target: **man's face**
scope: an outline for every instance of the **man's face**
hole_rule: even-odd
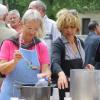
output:
[[[39,13],[40,11],[41,16],[44,17],[45,13],[46,12],[44,12],[42,7],[37,6],[34,5],[34,7],[33,5],[31,9],[35,10],[34,9],[38,11]]]
[[[100,34],[100,25],[96,26],[96,32],[99,36]]]

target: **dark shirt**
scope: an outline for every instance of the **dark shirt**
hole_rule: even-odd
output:
[[[58,38],[52,45],[52,51],[51,60],[52,64],[51,62],[52,77],[52,81],[53,83],[57,83],[58,78],[58,74],[61,70],[62,71],[65,73],[66,77],[66,78],[70,77],[70,69],[78,69],[82,68],[83,64],[82,58],[78,57],[80,58],[73,58],[75,59],[69,58],[71,59],[66,59],[66,47],[67,49],[69,48],[64,46],[66,46],[66,42],[65,44],[62,38]],[[59,92],[60,100],[64,100],[65,94],[65,92],[69,92],[70,88],[70,83],[68,80],[68,88],[64,89],[60,89]],[[81,41],[79,39],[80,43],[81,47],[82,47]],[[80,54],[82,53],[81,51]],[[77,45],[78,47],[78,44]]]
[[[57,74],[61,71],[64,71],[65,74],[69,76],[70,69],[71,69],[75,68],[76,70],[76,67],[74,66],[79,66],[77,68],[79,68],[80,70],[80,66],[82,69],[82,65],[80,65],[84,63],[82,61],[81,63],[79,59],[83,60],[81,59],[83,58],[68,59],[68,61],[65,57],[65,45],[62,40],[63,39],[59,38],[53,43],[52,48],[52,52],[51,59],[52,57],[51,62],[52,62],[51,67],[53,74],[59,75]],[[75,63],[76,61],[77,63],[78,64]],[[79,61],[80,63],[81,64],[78,63]]]
[[[85,56],[86,54],[85,59],[85,65],[90,64],[94,65],[94,67],[96,62],[95,61],[96,50],[99,44],[100,40],[100,36],[98,34],[97,36],[95,32],[89,32],[89,34],[87,38],[86,39],[84,45],[85,43]]]

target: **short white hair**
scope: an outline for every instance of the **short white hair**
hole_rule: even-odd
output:
[[[22,24],[24,24],[31,21],[39,21],[40,23],[40,28],[36,35],[36,37],[40,37],[43,36],[44,31],[43,28],[43,20],[39,12],[36,10],[34,10],[30,9],[26,11],[22,18]]]
[[[0,4],[0,18],[6,17],[5,16],[8,12],[8,10],[6,6],[4,5]]]
[[[30,2],[28,9],[32,9],[32,7],[37,6],[37,7],[41,7],[43,11],[46,11],[47,7],[46,7],[45,3],[40,0],[37,0]]]
[[[8,15],[9,15],[13,14],[17,16],[19,18],[20,18],[20,14],[18,10],[15,9],[10,11],[9,10]]]

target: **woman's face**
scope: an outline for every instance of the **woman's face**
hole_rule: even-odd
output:
[[[37,21],[28,21],[24,23],[22,29],[23,27],[23,32],[24,36],[29,37],[31,38],[35,36],[38,31],[40,27],[40,22],[36,20]]]
[[[11,27],[15,27],[19,25],[20,21],[20,19],[17,15],[13,14],[11,14],[7,16],[7,20],[9,24],[10,22]]]
[[[64,27],[62,31],[64,36],[67,37],[71,36],[75,36],[75,35],[77,32],[77,28],[72,26],[66,26],[68,27]]]

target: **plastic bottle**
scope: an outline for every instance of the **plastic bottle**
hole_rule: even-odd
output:
[[[44,78],[39,76],[38,78],[38,82],[34,85],[37,86],[42,86],[40,87],[48,86],[48,78]]]

